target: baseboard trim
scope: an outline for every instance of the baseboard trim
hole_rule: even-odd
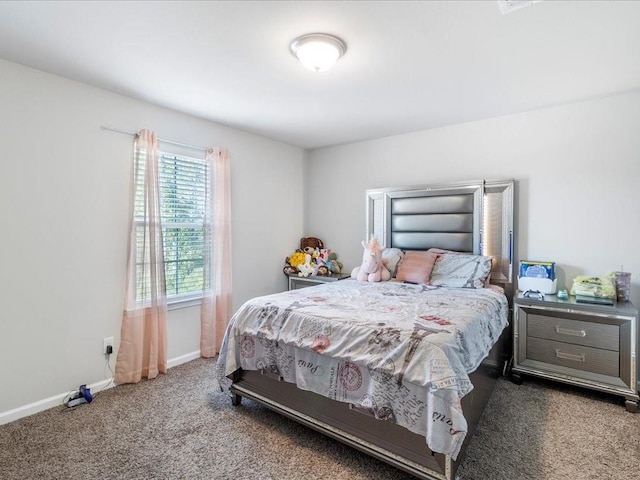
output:
[[[171,368],[190,361],[200,358],[200,350],[192,352],[174,358],[167,361],[167,368]]]
[[[62,405],[64,401],[70,394],[70,392],[65,392],[22,406],[4,412],[0,412],[0,425],[6,424],[48,409]],[[170,368],[183,364],[200,357],[200,350],[167,360],[167,367]],[[88,387],[94,395],[102,391],[116,386],[112,377],[89,385]]]
[[[51,408],[62,405],[67,397],[71,394],[71,391],[65,393],[52,396],[48,398],[41,400],[4,412],[0,413],[0,425],[12,422],[21,418],[32,415]],[[99,393],[101,391],[115,386],[111,378],[110,378],[88,385],[88,387],[93,394]]]

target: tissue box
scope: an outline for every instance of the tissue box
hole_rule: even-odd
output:
[[[531,290],[535,290],[545,294],[555,294],[557,287],[557,279],[552,280],[548,278],[524,277],[518,277],[518,286],[519,290],[524,291]]]

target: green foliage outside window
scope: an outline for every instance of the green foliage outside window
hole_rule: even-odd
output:
[[[204,284],[203,271],[203,249],[208,227],[205,207],[208,170],[204,161],[173,155],[161,154],[159,169],[161,210],[161,216],[165,262],[165,275],[167,295],[169,299],[201,292]],[[137,289],[137,300],[144,300],[149,290],[144,278],[148,278],[142,270],[144,249],[144,192],[138,187],[136,198],[136,217],[139,225],[136,245],[138,254]]]

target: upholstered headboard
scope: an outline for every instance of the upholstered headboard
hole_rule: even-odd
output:
[[[491,282],[505,286],[505,290],[512,290],[514,274],[513,269],[513,199],[515,182],[511,180],[497,181],[481,181],[467,183],[395,188],[367,189],[367,238],[374,234],[386,247],[393,247],[405,250],[423,250],[437,248],[491,256],[493,260]]]

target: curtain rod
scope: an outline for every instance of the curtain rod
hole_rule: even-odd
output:
[[[169,140],[158,138],[158,141],[164,143],[196,150],[207,151],[208,149],[203,147]],[[111,126],[105,125],[101,125],[99,129],[127,135],[135,137],[137,134],[137,132],[131,132],[116,128]]]

